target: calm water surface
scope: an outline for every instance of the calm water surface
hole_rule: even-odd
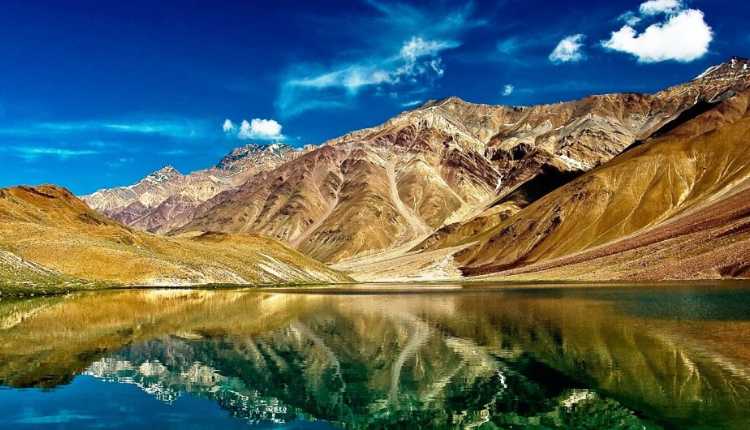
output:
[[[302,428],[657,429],[750,429],[750,286],[711,286],[429,290],[374,292],[368,288],[349,291],[284,292],[179,290],[113,291],[17,301],[0,301],[0,428],[153,428],[166,429],[219,428]]]

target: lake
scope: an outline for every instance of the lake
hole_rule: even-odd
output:
[[[750,284],[713,284],[589,287],[578,286],[480,287],[396,285],[301,290],[121,290],[0,301],[0,428],[122,428],[195,429],[464,428],[491,429],[750,429]]]

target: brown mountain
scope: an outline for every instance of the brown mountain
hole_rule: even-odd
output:
[[[667,127],[661,132],[606,164],[559,188],[498,224],[467,241],[474,244],[456,255],[465,275],[490,274],[515,278],[634,279],[670,279],[750,277],[750,89],[726,97],[726,99],[694,117]]]
[[[95,212],[65,189],[53,186],[0,188],[0,283],[5,285],[65,287],[67,282],[85,281],[96,284],[173,285],[216,283],[254,284],[347,281],[346,277],[272,239],[247,234],[231,235],[219,233],[196,234],[182,237],[165,237],[136,231]]]
[[[458,275],[458,265],[464,265],[466,274],[484,273],[484,267],[501,267],[490,247],[464,251],[457,263],[445,249],[467,246],[468,239],[530,213],[524,209],[586,171],[602,169],[616,156],[648,140],[673,132],[676,126],[715,108],[717,104],[750,86],[750,71],[745,60],[733,59],[686,83],[652,94],[604,94],[564,103],[526,107],[476,105],[454,98],[430,102],[413,111],[406,112],[377,127],[357,131],[327,142],[302,156],[249,178],[242,186],[221,192],[198,207],[193,220],[175,231],[255,232],[284,240],[308,255],[361,274],[370,271],[376,278],[394,267],[392,257],[414,258],[402,267],[410,272],[438,270],[429,276]],[[508,245],[512,236],[495,240]]]
[[[184,225],[191,219],[193,210],[199,205],[222,191],[236,187],[257,173],[274,168],[300,155],[306,150],[297,150],[281,143],[264,146],[251,144],[235,149],[227,155],[215,167],[183,175],[171,166],[167,166],[149,175],[134,185],[109,189],[104,189],[81,198],[91,207],[127,225],[150,232],[165,232]]]

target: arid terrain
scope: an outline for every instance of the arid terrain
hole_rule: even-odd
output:
[[[248,234],[231,235],[220,233],[193,234],[182,237],[164,237],[133,230],[92,210],[67,190],[53,186],[0,188],[0,272],[3,276],[3,283],[18,286],[41,285],[53,288],[80,283],[99,285],[184,285],[218,283],[246,284],[332,282],[349,280],[344,276],[272,239]]]
[[[95,193],[81,197],[86,203],[110,217],[132,227],[152,232],[165,232],[181,226],[190,220],[196,207],[220,192],[240,185],[253,176],[263,171],[270,170],[304,153],[306,149],[298,150],[282,144],[263,146],[251,144],[233,149],[217,165],[207,169],[183,175],[171,166],[167,166],[151,174],[132,186],[101,190]]]
[[[212,168],[184,175],[167,166],[131,186],[98,191],[81,199],[103,215],[97,215],[65,191],[52,187],[3,190],[3,218],[2,267],[14,267],[11,278],[44,279],[54,272],[80,279],[133,283],[272,282],[355,279],[365,281],[474,279],[541,280],[620,280],[712,279],[750,276],[750,223],[748,145],[750,141],[750,62],[734,57],[689,81],[653,94],[603,94],[563,103],[525,107],[478,105],[454,98],[428,102],[375,127],[356,131],[316,146],[295,149],[280,144],[239,147]],[[54,212],[38,208],[53,202]]]
[[[445,248],[496,227],[501,220],[583,173],[603,165],[624,152],[750,86],[750,74],[744,61],[733,59],[702,77],[654,94],[607,94],[565,103],[528,107],[474,105],[455,98],[430,103],[402,114],[380,126],[358,131],[332,140],[294,160],[255,176],[240,186],[220,193],[197,208],[192,220],[175,232],[201,231],[252,232],[283,240],[314,258],[352,268],[352,259],[364,262],[402,254],[420,244],[425,249]],[[503,244],[516,246],[512,240]]]

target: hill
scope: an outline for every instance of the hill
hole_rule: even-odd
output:
[[[206,233],[167,238],[134,230],[95,212],[65,189],[54,186],[0,188],[0,273],[5,284],[36,283],[43,280],[58,284],[62,280],[131,285],[177,285],[219,283],[251,284],[266,283],[301,283],[346,281],[346,277],[272,239],[250,234],[236,234]]]

